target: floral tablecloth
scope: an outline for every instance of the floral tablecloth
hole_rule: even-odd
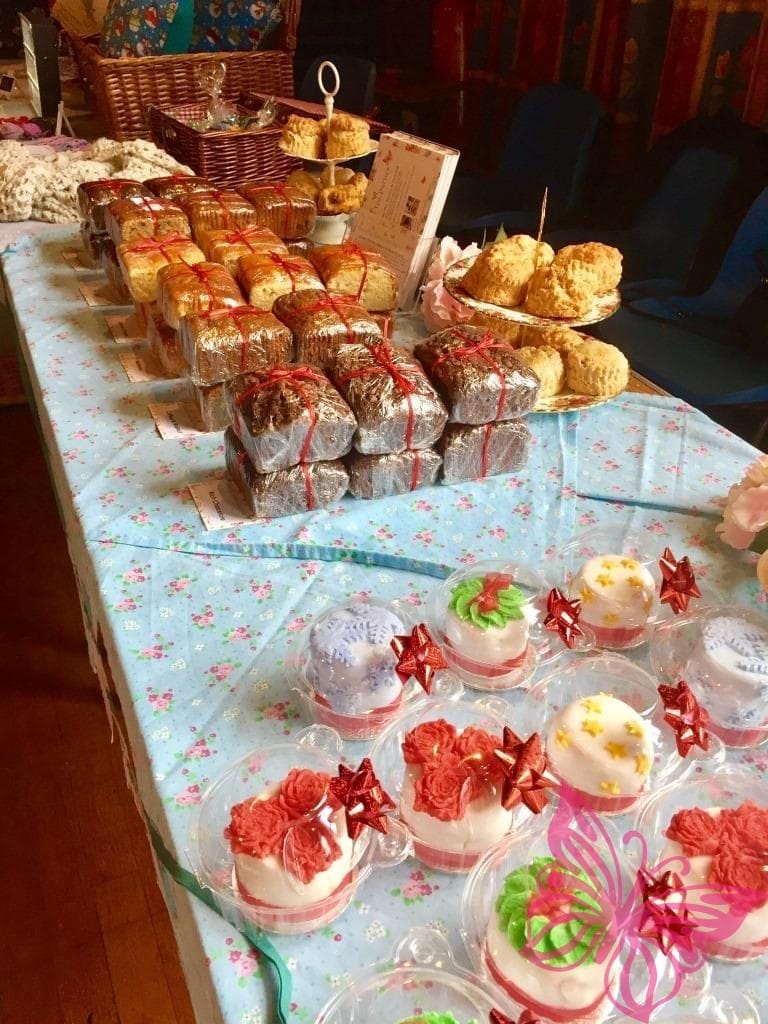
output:
[[[182,384],[171,382],[128,383],[102,313],[86,307],[62,251],[77,246],[72,229],[50,229],[33,237],[20,237],[3,253],[2,264],[81,590],[104,645],[125,719],[142,805],[182,864],[185,860],[190,818],[205,788],[232,760],[257,747],[294,735],[306,725],[283,665],[304,626],[329,605],[354,593],[403,598],[418,608],[445,568],[499,555],[540,565],[580,527],[619,523],[648,534],[650,546],[691,555],[706,598],[763,607],[751,556],[731,553],[714,536],[720,500],[757,453],[749,446],[687,406],[671,399],[631,395],[588,412],[530,418],[536,446],[523,472],[475,484],[433,488],[400,499],[366,503],[346,500],[334,509],[228,531],[205,532],[186,487],[223,469],[221,435],[161,441],[146,406],[178,397]],[[308,937],[278,938],[276,944],[294,972],[294,1009],[297,1019],[308,1022],[347,973],[388,955],[398,937],[412,924],[433,923],[457,945],[462,878],[429,872],[412,861],[373,877],[341,919]],[[199,1021],[249,1024],[268,1019],[263,967],[232,927],[167,880],[165,889]],[[714,969],[768,1005],[768,964]],[[740,758],[759,775],[768,768],[768,755],[756,750]],[[350,744],[350,755],[359,759],[365,747]]]

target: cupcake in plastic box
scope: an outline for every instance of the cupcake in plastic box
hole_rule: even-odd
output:
[[[725,756],[722,746],[716,739],[709,738],[709,750],[692,749],[686,758],[679,756],[675,732],[664,720],[664,711],[655,680],[649,674],[621,655],[603,654],[577,660],[537,682],[530,689],[528,699],[538,704],[544,721],[542,733],[551,774],[562,784],[572,788],[591,809],[608,814],[619,814],[630,810],[646,794],[674,778],[685,776],[700,758],[715,764]]]
[[[650,653],[652,666],[659,679],[669,683],[684,679],[696,698],[709,714],[709,728],[728,746],[741,748],[755,746],[768,740],[768,618],[765,614],[736,607],[709,607],[658,625],[651,638]]]
[[[707,983],[703,992],[688,996],[684,993],[669,1000],[653,1017],[654,1024],[759,1024],[760,1020],[757,1010],[751,999],[733,985]]]
[[[405,713],[384,731],[370,752],[384,786],[397,804],[397,813],[411,833],[415,856],[431,868],[451,872],[468,871],[486,849],[532,816],[528,806],[538,808],[547,802],[546,785],[526,797],[506,784],[505,763],[495,752],[506,749],[518,758],[521,772],[526,767],[544,776],[545,760],[536,731],[537,708],[526,704],[521,698],[514,704],[494,697],[475,701],[435,702]]]
[[[334,920],[345,910],[359,887],[375,867],[399,864],[409,854],[410,844],[404,828],[387,814],[394,806],[381,789],[369,763],[363,762],[358,770],[338,765],[341,747],[337,734],[315,725],[299,736],[299,742],[280,744],[251,753],[234,764],[204,795],[193,831],[192,856],[199,879],[217,895],[226,917],[238,913],[268,931],[289,934],[311,931]],[[370,827],[357,818],[365,809],[352,801],[355,791],[369,792],[379,813]]]
[[[654,793],[642,806],[637,818],[637,829],[648,840],[650,861],[657,864],[656,875],[670,869],[678,875],[685,890],[686,906],[692,922],[701,922],[700,943],[707,955],[731,961],[756,959],[768,953],[768,784],[735,766],[722,766],[712,771],[693,775],[681,782],[671,784]]]
[[[391,961],[375,965],[358,974],[329,1000],[318,1015],[315,1024],[348,1024],[352,1021],[375,1021],[388,1024],[486,1024],[495,1005],[492,996],[467,972],[458,967],[446,939],[436,930],[426,927],[419,927],[411,930],[397,946]]]

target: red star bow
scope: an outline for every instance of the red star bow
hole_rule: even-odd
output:
[[[685,681],[680,681],[677,686],[661,685],[657,688],[665,710],[664,720],[675,732],[677,751],[681,757],[686,757],[693,747],[697,746],[705,751],[709,749],[710,739],[707,729],[709,718],[708,712],[702,708]]]
[[[415,625],[410,635],[396,636],[391,640],[391,646],[397,657],[396,673],[404,683],[411,677],[415,678],[427,694],[431,693],[433,678],[436,671],[447,667],[447,663],[440,649],[434,642],[426,625],[422,623]]]
[[[489,1024],[541,1024],[540,1019],[533,1014],[530,1010],[524,1009],[516,1022],[511,1018],[507,1016],[497,1009],[493,1008],[489,1014]]]
[[[544,626],[547,630],[559,633],[561,640],[569,649],[573,648],[576,637],[585,635],[579,623],[582,602],[578,599],[569,600],[558,588],[552,588],[549,593],[547,599],[547,614],[544,620]]]
[[[697,585],[694,572],[688,557],[677,560],[668,546],[664,552],[659,562],[662,578],[660,590],[660,602],[669,604],[675,615],[686,611],[691,598],[700,598],[701,594]]]
[[[343,765],[339,764],[338,777],[330,779],[329,787],[331,792],[345,807],[347,831],[352,840],[356,840],[364,827],[368,826],[384,834],[388,832],[387,812],[394,810],[395,805],[383,789],[376,776],[369,758],[364,758],[356,771]]]
[[[500,763],[504,777],[501,799],[502,804],[507,811],[514,806],[519,798],[530,811],[537,814],[541,812],[548,802],[548,796],[542,791],[554,784],[543,776],[547,768],[547,759],[542,747],[538,733],[533,734],[523,742],[509,727],[504,727],[502,747],[494,750],[494,754]]]
[[[692,936],[695,926],[688,918],[688,911],[685,905],[685,888],[679,875],[669,870],[657,877],[641,867],[638,872],[638,880],[641,886],[642,914],[638,930],[639,934],[654,941],[666,955],[677,946],[689,951],[693,950]],[[675,897],[674,902],[670,901],[670,897]]]

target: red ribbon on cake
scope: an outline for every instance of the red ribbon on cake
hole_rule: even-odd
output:
[[[267,315],[269,311],[249,306],[243,306],[227,309],[209,310],[199,315],[203,318],[209,320],[214,320],[228,317],[232,319],[241,337],[241,350],[240,369],[243,373],[246,368],[246,358],[250,337],[243,328],[242,321],[244,317],[256,315]]]
[[[249,236],[254,230],[262,230],[252,225],[245,227],[239,227],[231,230],[225,229],[227,233],[225,234],[224,241],[229,244],[241,244],[248,248],[250,252],[261,252],[264,250],[255,248],[251,242]]]
[[[334,312],[341,321],[346,331],[348,343],[353,343],[355,339],[354,331],[348,319],[339,307],[357,305],[353,297],[347,298],[340,298],[327,293],[310,305],[301,309],[294,310],[291,316],[291,320],[303,314],[330,310]]]
[[[348,835],[353,841],[357,839],[365,826],[369,827],[386,835],[389,827],[387,813],[395,809],[395,805],[383,788],[376,776],[370,759],[365,757],[355,771],[342,764],[338,765],[338,777],[332,778],[329,783],[329,790],[344,807]]]
[[[679,875],[669,869],[661,875],[655,876],[645,869],[640,867],[636,875],[640,884],[643,909],[638,930],[639,934],[654,941],[666,956],[677,946],[691,953],[694,948],[692,938],[696,925],[689,920],[689,913],[685,903],[686,890]],[[670,902],[670,897],[678,897],[675,903]]]
[[[659,562],[662,579],[660,590],[660,603],[666,603],[670,605],[672,612],[676,615],[687,610],[691,598],[700,598],[701,594],[697,585],[695,575],[688,555],[677,561],[669,547],[666,547]]]
[[[177,233],[173,233],[161,238],[146,238],[138,240],[133,243],[128,243],[130,246],[129,253],[160,252],[169,263],[176,262],[173,258],[169,256],[166,250],[166,246],[176,246],[181,243],[190,244],[190,239]],[[190,266],[184,260],[179,257],[178,261]]]
[[[159,218],[156,204],[164,202],[156,198],[143,197],[129,197],[133,202],[142,207],[151,217],[156,230],[159,224]],[[163,209],[162,205],[159,209]]]
[[[381,341],[374,345],[366,344],[366,348],[377,365],[362,368],[345,374],[337,380],[337,384],[341,385],[352,379],[376,373],[388,373],[400,389],[406,400],[408,412],[405,436],[405,448],[410,450],[415,422],[415,415],[413,406],[412,397],[416,390],[413,381],[406,376],[394,361],[392,349],[386,341]]]
[[[287,186],[281,183],[266,183],[261,185],[256,185],[248,188],[247,196],[250,200],[250,195],[254,192],[270,192],[276,194],[285,201],[287,205],[284,210],[282,238],[289,236],[290,219],[293,214],[295,209],[293,199],[288,190]]]
[[[524,1009],[516,1021],[494,1008],[489,1013],[489,1024],[541,1024],[541,1019],[528,1009]]]
[[[501,766],[504,777],[501,799],[504,807],[509,810],[516,804],[518,797],[532,813],[540,814],[548,802],[548,798],[544,790],[553,786],[553,782],[544,776],[549,764],[538,733],[534,733],[524,742],[510,728],[505,726],[503,731],[502,746],[494,750],[494,755]]]
[[[507,394],[507,381],[504,373],[493,358],[488,354],[491,349],[511,349],[510,345],[505,342],[498,341],[491,332],[486,331],[480,339],[476,340],[471,339],[457,328],[453,327],[449,330],[458,340],[465,342],[464,346],[442,354],[433,362],[433,367],[450,359],[461,359],[479,356],[491,369],[498,377],[500,385],[500,393],[494,420],[498,421],[503,412]]]
[[[707,729],[709,722],[709,713],[701,707],[685,681],[681,681],[675,686],[661,684],[657,689],[665,711],[664,720],[674,731],[678,754],[685,758],[693,747],[697,746],[706,752],[709,748],[710,738]]]
[[[273,264],[281,269],[287,274],[291,281],[292,287],[292,291],[296,291],[296,276],[304,271],[305,267],[303,263],[282,256],[278,253],[271,251],[265,254],[273,263]]]
[[[546,629],[559,634],[563,642],[569,649],[573,648],[576,637],[585,635],[579,623],[581,611],[581,601],[577,599],[570,600],[556,587],[550,590],[547,599],[547,613],[543,624]]]
[[[351,243],[342,244],[342,250],[344,255],[359,256],[362,266],[362,274],[357,292],[355,296],[356,300],[360,301],[364,291],[367,280],[369,268],[368,257],[368,253],[361,247],[355,243]]]
[[[439,647],[435,644],[426,624],[420,623],[413,628],[411,634],[397,635],[391,640],[390,644],[397,657],[396,672],[402,681],[407,682],[411,677],[415,678],[427,694],[431,693],[433,677],[436,671],[447,668],[447,663]]]

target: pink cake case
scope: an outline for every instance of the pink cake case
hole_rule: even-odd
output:
[[[743,748],[756,746],[768,740],[768,615],[741,607],[704,607],[657,626],[651,638],[650,653],[652,667],[659,679],[668,684],[684,679],[696,698],[709,715],[709,729],[728,747]]]
[[[291,679],[309,717],[315,722],[331,727],[345,740],[366,740],[376,737],[386,725],[407,709],[427,702],[432,698],[454,699],[459,697],[463,689],[461,682],[448,668],[425,623],[416,621],[413,607],[402,602],[352,599],[330,608],[311,623],[299,641],[300,654],[288,667]]]
[[[539,667],[565,652],[566,648],[557,635],[545,629],[547,590],[543,577],[535,569],[508,561],[491,560],[458,570],[435,588],[430,596],[427,615],[431,632],[452,669],[469,686],[477,690],[494,692],[512,689],[528,682]],[[584,650],[590,641],[579,635],[577,649]]]
[[[768,784],[740,767],[724,765],[658,789],[642,803],[636,818],[636,829],[648,842],[648,859],[657,877],[669,870],[678,877],[677,888],[683,892],[689,920],[700,926],[698,943],[706,956],[731,962],[753,960],[768,955],[768,878],[765,867],[768,838]],[[724,812],[728,819],[717,823]]]
[[[589,807],[603,814],[621,814],[631,810],[646,793],[674,779],[682,778],[702,764],[718,764],[724,760],[724,748],[716,738],[710,736],[708,751],[693,746],[685,758],[679,755],[675,732],[664,720],[665,711],[657,690],[657,683],[649,674],[622,655],[605,653],[574,660],[535,683],[528,692],[528,700],[538,705],[543,720],[542,737],[548,757],[550,772],[559,782],[572,788]]]
[[[354,976],[345,987],[333,995],[321,1010],[314,1024],[349,1024],[353,1021],[386,1024],[414,1023],[428,1014],[427,1021],[436,1022],[434,1015],[449,1015],[459,1024],[487,1024],[491,1012],[496,1005],[492,996],[467,972],[458,967],[448,942],[435,928],[417,927],[409,931],[386,962],[377,964]],[[450,1018],[446,1018],[438,1024],[450,1024]]]
[[[305,933],[328,924],[343,912],[371,871],[401,863],[411,851],[407,831],[387,813],[392,806],[367,764],[341,768],[341,739],[330,729],[314,725],[300,733],[297,740],[255,751],[236,762],[204,794],[192,832],[191,855],[199,880],[216,894],[225,918],[236,920],[239,914],[265,930],[285,934]],[[356,794],[371,794],[380,813],[373,828],[356,820],[361,809]]]
[[[514,702],[496,697],[454,701],[438,701],[407,711],[383,732],[370,751],[382,784],[397,806],[398,817],[410,831],[415,857],[432,869],[457,873],[469,871],[489,845],[534,816],[529,808],[547,805],[549,790],[524,795],[507,785],[503,764],[494,751],[517,750],[516,744],[537,733],[538,708],[524,701],[522,692]],[[525,758],[536,768],[544,768],[539,738],[530,742]]]

